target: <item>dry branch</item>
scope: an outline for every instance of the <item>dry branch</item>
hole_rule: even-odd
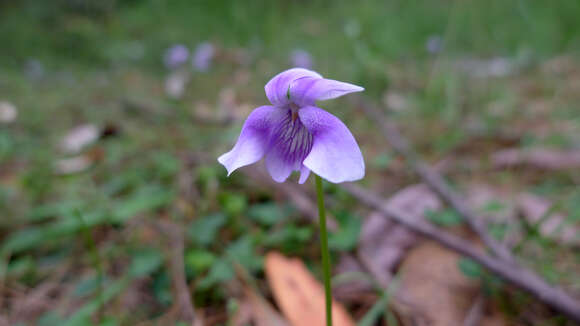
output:
[[[430,224],[425,222],[414,220],[401,211],[384,206],[384,200],[375,194],[354,184],[344,184],[343,188],[363,203],[382,212],[384,216],[397,222],[420,234],[436,241],[448,248],[474,260],[498,276],[536,297],[541,301],[574,320],[580,323],[580,302],[560,289],[550,285],[534,273],[514,263],[507,262],[501,259],[487,255],[476,248],[469,242],[458,237],[445,232]]]
[[[514,259],[509,250],[490,236],[481,221],[471,210],[466,203],[466,199],[455,192],[447,183],[442,176],[421,159],[417,155],[404,137],[399,132],[394,124],[390,123],[379,109],[368,103],[361,100],[361,105],[368,114],[372,116],[379,126],[381,131],[386,139],[398,153],[405,157],[413,169],[433,191],[439,194],[442,199],[455,209],[478,235],[487,247],[491,249],[493,253],[507,262],[514,262]]]
[[[180,318],[183,318],[193,326],[202,326],[203,322],[196,313],[189,291],[189,287],[186,280],[185,267],[183,259],[184,255],[184,237],[181,229],[176,225],[170,222],[160,221],[155,226],[167,237],[170,253],[169,262],[169,266],[176,297],[176,311]]]
[[[385,207],[385,201],[375,194],[353,184],[343,184],[343,188],[366,205],[378,210],[385,216],[415,232],[434,240],[448,248],[472,259],[500,277],[525,291],[529,292],[543,302],[573,319],[580,322],[580,302],[568,295],[560,289],[549,285],[542,279],[533,273],[513,263],[509,263],[497,258],[487,255],[467,241],[443,231],[428,223],[412,218],[402,211]],[[292,201],[297,202],[290,193],[297,193],[297,189],[290,190],[283,186],[288,184],[271,183],[275,188],[282,190]],[[244,171],[261,182],[265,182],[269,178],[250,168]],[[308,197],[302,199],[309,201]]]

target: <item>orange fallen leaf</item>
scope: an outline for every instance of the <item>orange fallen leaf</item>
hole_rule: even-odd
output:
[[[273,292],[274,297],[285,316],[293,326],[310,326],[325,325],[325,297],[322,285],[313,277],[305,266],[300,260],[287,258],[276,252],[271,252],[266,255],[265,264],[265,270],[268,282]],[[347,312],[344,306],[333,300],[332,308],[333,324],[336,326],[355,326],[354,322]]]

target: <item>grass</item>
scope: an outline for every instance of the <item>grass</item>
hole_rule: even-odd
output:
[[[0,261],[4,266],[0,281],[17,292],[0,292],[0,315],[50,279],[62,285],[52,299],[55,305],[18,321],[24,324],[55,325],[66,319],[83,326],[99,310],[102,324],[128,325],[162,316],[173,305],[167,255],[152,224],[160,218],[180,225],[186,232],[185,267],[196,305],[221,318],[231,300],[223,285],[233,278],[232,257],[236,257],[253,276],[262,279],[262,254],[270,248],[301,257],[320,275],[315,227],[299,219],[302,214],[271,190],[238,173],[229,178],[214,159],[232,144],[249,109],[265,103],[262,87],[270,76],[289,66],[288,52],[299,47],[313,54],[316,69],[327,76],[363,85],[370,100],[381,102],[386,91],[405,97],[407,107],[391,114],[425,157],[434,162],[445,157],[471,157],[484,162],[488,154],[502,147],[494,136],[507,130],[524,136],[522,146],[578,148],[578,98],[580,34],[579,2],[563,0],[556,5],[541,1],[311,1],[178,1],[132,0],[27,2],[0,1],[0,30],[9,32],[0,33],[0,100],[12,101],[18,109],[18,121],[0,128]],[[362,146],[369,169],[364,185],[378,189],[387,195],[416,180],[408,176],[367,118],[346,99],[324,103],[324,108],[346,120]],[[579,223],[577,171],[540,174],[512,171],[493,173],[479,171],[453,171],[451,177],[461,185],[482,181],[516,191],[533,191],[560,203],[574,222]],[[218,45],[219,53],[210,72],[193,74],[182,99],[169,99],[163,91],[166,72],[161,59],[166,47],[179,42],[192,48],[206,39]],[[580,290],[578,252],[533,237],[519,254],[548,279]],[[87,150],[95,163],[86,172],[64,176],[53,173],[54,162],[65,157],[57,148],[67,130],[82,123],[92,123],[114,129],[117,135],[102,139]],[[360,224],[357,217],[365,214],[347,195],[330,185],[331,210],[344,228],[329,237],[334,258],[355,248]],[[457,68],[457,61],[488,58],[505,57],[518,71],[503,77],[477,78]],[[217,119],[223,112],[239,118],[228,127],[196,122],[191,116],[200,112]],[[443,50],[435,55],[426,51],[426,42],[434,36],[442,40]],[[484,134],[484,143],[474,142],[472,123]],[[104,284],[99,285],[95,257],[100,257]],[[564,72],[550,72],[550,65],[564,64]],[[30,69],[36,62],[43,66],[39,76]],[[141,299],[132,306],[126,303],[132,294]],[[84,244],[90,235],[97,252]]]

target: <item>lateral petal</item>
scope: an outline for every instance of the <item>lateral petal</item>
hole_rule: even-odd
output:
[[[365,173],[365,166],[363,157],[359,147],[355,139],[349,130],[340,119],[329,113],[317,107],[311,106],[300,108],[298,112],[301,121],[313,136],[313,141],[312,148],[308,156],[304,159],[303,164],[314,173],[331,182],[336,183],[359,180],[363,178]]]
[[[222,155],[218,158],[218,162],[222,164],[228,171],[228,176],[235,170],[239,168],[259,161],[264,155],[269,144],[269,140],[272,129],[272,127],[278,124],[285,114],[285,111],[272,106],[261,106],[252,111],[244,123],[239,137],[232,150]]]

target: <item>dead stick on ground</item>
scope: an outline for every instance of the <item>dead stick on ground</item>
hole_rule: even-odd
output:
[[[169,265],[177,298],[177,304],[178,314],[179,314],[194,326],[201,326],[202,322],[197,315],[190,296],[189,289],[186,279],[184,261],[183,262],[184,252],[184,237],[182,232],[176,224],[162,221],[157,223],[157,227],[164,233],[170,246],[170,254]]]
[[[373,193],[353,184],[343,184],[343,188],[365,204],[382,212],[385,217],[393,220],[420,234],[438,242],[448,248],[472,259],[488,269],[493,273],[535,296],[541,301],[575,320],[580,322],[580,303],[560,289],[552,287],[539,277],[526,269],[487,255],[476,248],[470,243],[458,237],[449,234],[425,222],[415,221],[402,212],[386,208],[383,199]],[[259,180],[263,181],[269,179],[254,170],[246,169],[246,173]],[[287,190],[280,188],[280,184],[273,184],[294,200]]]
[[[401,211],[386,207],[382,198],[371,192],[353,184],[344,184],[343,188],[363,203],[381,212],[385,217],[393,220],[420,234],[436,241],[448,248],[474,260],[493,273],[523,290],[528,292],[541,301],[574,320],[580,323],[580,302],[557,287],[552,287],[541,278],[532,272],[518,265],[487,255],[476,248],[469,242],[458,237],[445,232],[428,223],[414,220]]]
[[[514,258],[508,249],[489,235],[481,221],[471,210],[466,203],[466,199],[455,192],[447,183],[440,174],[419,158],[407,141],[399,132],[395,126],[386,119],[384,114],[377,108],[361,99],[361,104],[363,108],[368,114],[372,116],[379,126],[385,138],[393,147],[396,151],[406,158],[415,172],[423,179],[425,183],[460,214],[468,224],[478,235],[488,248],[492,250],[494,254],[507,262],[514,262]]]

